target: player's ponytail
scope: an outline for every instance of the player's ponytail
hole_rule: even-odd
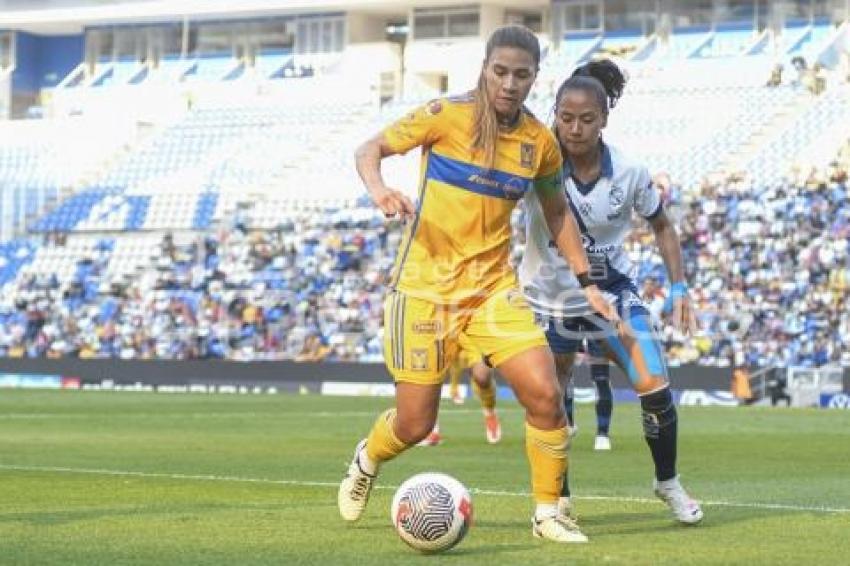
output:
[[[522,49],[531,55],[535,63],[535,67],[539,66],[541,56],[539,42],[534,33],[524,26],[514,25],[508,25],[496,29],[488,39],[485,50],[485,58],[476,88],[473,92],[474,102],[474,110],[472,147],[473,151],[482,153],[486,167],[491,168],[495,165],[496,147],[499,134],[499,125],[498,118],[488,95],[484,71],[495,48],[502,47],[512,47]]]
[[[498,118],[487,94],[485,77],[482,71],[474,94],[473,141],[472,145],[473,151],[482,153],[487,169],[492,169],[495,163],[496,147],[499,131]]]
[[[627,80],[621,69],[613,61],[606,59],[596,60],[577,67],[572,74],[558,89],[555,100],[555,108],[557,108],[563,96],[567,91],[575,89],[585,90],[595,94],[603,113],[607,114],[609,110],[615,107],[624,90]]]

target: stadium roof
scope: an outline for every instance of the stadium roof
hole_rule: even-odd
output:
[[[186,17],[193,20],[239,18],[249,18],[276,15],[314,13],[334,11],[352,11],[402,15],[414,7],[462,6],[471,4],[460,0],[242,0],[238,2],[229,0],[0,0],[0,29],[13,29],[44,34],[78,33],[86,26],[172,21],[179,21]],[[545,7],[549,4],[548,0],[523,0],[523,8]],[[508,7],[516,7],[516,0],[485,0],[477,3],[501,5]]]

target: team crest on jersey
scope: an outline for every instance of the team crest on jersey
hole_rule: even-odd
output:
[[[411,369],[415,371],[428,371],[428,349],[411,349]]]
[[[610,206],[614,209],[618,209],[624,205],[625,199],[625,192],[623,188],[618,186],[614,185],[611,189],[609,193],[609,202]]]
[[[522,143],[520,146],[520,163],[522,167],[530,169],[533,168],[534,161],[535,155],[535,148],[534,144],[526,143]]]
[[[581,201],[578,208],[582,216],[587,216],[591,213],[592,209],[592,204],[588,201]]]

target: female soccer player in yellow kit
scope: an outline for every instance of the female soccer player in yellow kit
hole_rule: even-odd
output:
[[[536,504],[532,527],[532,535],[559,542],[583,542],[587,540],[572,520],[557,514],[557,504],[566,463],[567,425],[551,352],[522,295],[509,262],[512,210],[519,199],[532,190],[545,205],[548,225],[556,245],[585,286],[588,302],[607,319],[618,316],[588,279],[589,265],[561,186],[561,156],[551,131],[522,107],[539,67],[540,47],[534,34],[520,25],[496,29],[488,40],[477,88],[464,96],[436,100],[400,119],[357,149],[356,167],[375,205],[388,217],[399,215],[410,221],[399,252],[384,309],[385,361],[396,382],[396,406],[378,417],[367,437],[360,442],[338,493],[338,507],[344,520],[355,521],[362,515],[380,465],[422,440],[434,427],[445,368],[455,360],[461,333],[502,373],[526,411],[526,451],[530,463],[532,490]],[[416,206],[401,192],[385,186],[380,170],[381,159],[416,148],[422,147],[420,192]]]

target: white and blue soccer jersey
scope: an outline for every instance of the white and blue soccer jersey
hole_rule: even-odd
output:
[[[564,162],[564,187],[568,201],[581,232],[582,239],[590,264],[590,276],[601,290],[613,294],[634,286],[635,269],[623,245],[631,227],[633,211],[645,219],[652,219],[662,211],[662,204],[659,192],[653,185],[646,167],[630,160],[615,148],[601,142],[602,147],[601,176],[595,183],[586,185],[572,177],[570,162]],[[538,314],[555,318],[568,318],[589,315],[592,311],[575,276],[559,252],[546,223],[540,202],[534,193],[527,195],[526,234],[526,248],[519,270],[523,291],[532,309]]]

